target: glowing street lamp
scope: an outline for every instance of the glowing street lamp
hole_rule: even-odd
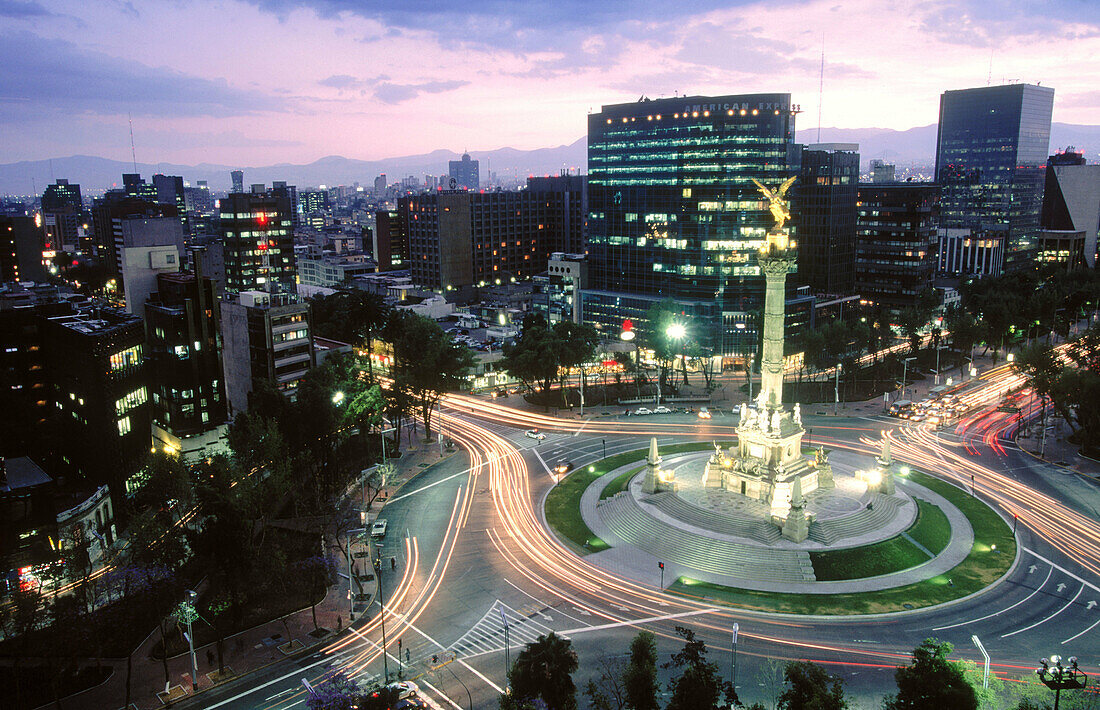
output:
[[[332,402],[334,405],[338,405],[344,400],[345,396],[344,391],[336,391],[332,396]]]

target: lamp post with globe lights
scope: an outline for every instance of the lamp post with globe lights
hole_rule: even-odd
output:
[[[1078,658],[1072,655],[1068,660],[1069,666],[1063,666],[1061,656],[1053,655],[1046,659],[1041,659],[1039,668],[1035,671],[1039,678],[1047,687],[1055,690],[1055,699],[1054,710],[1058,710],[1061,689],[1083,689],[1087,684],[1088,676],[1078,668]]]

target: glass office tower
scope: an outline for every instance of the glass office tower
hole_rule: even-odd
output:
[[[755,257],[774,221],[753,177],[773,188],[797,170],[793,139],[797,109],[790,104],[790,94],[757,94],[713,97],[682,97],[606,106],[588,118],[589,219],[588,232],[589,288],[583,293],[583,320],[610,334],[617,334],[624,319],[630,318],[643,327],[647,309],[665,298],[674,298],[702,331],[692,335],[718,353],[733,355],[755,348],[755,336],[745,331],[746,315],[762,303],[763,281]]]
[[[1043,192],[1044,169],[1048,150],[1054,92],[1053,88],[1024,84],[946,91],[941,97],[935,180],[942,186],[941,219],[944,228],[971,228],[973,236],[1004,235],[1004,269],[1009,272],[1034,265]]]

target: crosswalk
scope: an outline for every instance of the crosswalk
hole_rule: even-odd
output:
[[[550,621],[549,617],[534,604],[528,605],[519,610],[514,609],[497,600],[490,607],[478,622],[450,646],[449,650],[458,658],[469,658],[504,650],[505,634],[501,611],[508,622],[508,640],[511,649],[518,649],[542,636],[550,633],[552,629],[536,620]]]

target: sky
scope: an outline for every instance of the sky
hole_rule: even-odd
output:
[[[131,116],[138,161],[254,165],[309,162],[330,154],[369,160],[447,149],[537,148],[571,143],[586,133],[586,115],[605,104],[668,96],[782,91],[803,107],[799,128],[824,127],[904,129],[936,122],[941,91],[1015,81],[1055,86],[1055,122],[1100,124],[1100,3],[1096,0],[652,0],[462,0],[0,0],[0,163],[82,154],[129,161]],[[823,102],[818,100],[822,50],[825,54]]]

